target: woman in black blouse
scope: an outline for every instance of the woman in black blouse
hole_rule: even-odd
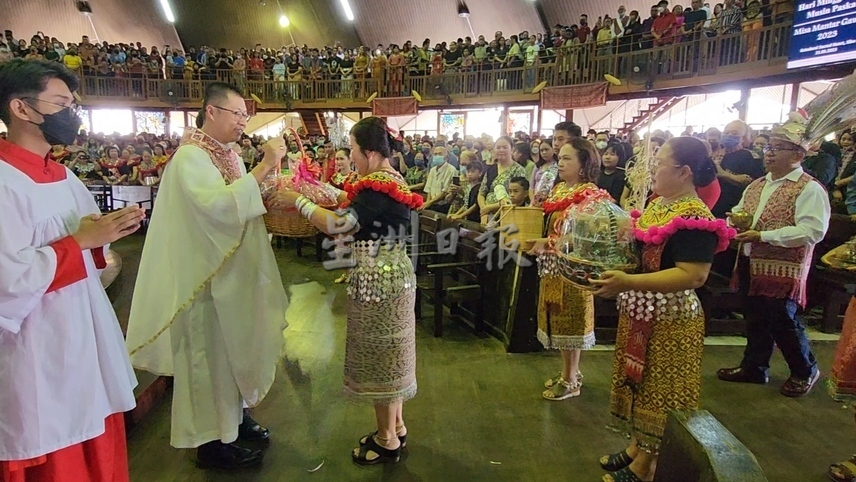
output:
[[[643,213],[634,212],[634,230],[642,251],[642,272],[637,274],[609,271],[590,283],[599,287],[596,295],[609,297],[618,296],[619,322],[614,356],[610,408],[614,429],[630,436],[630,445],[620,452],[602,457],[599,463],[610,473],[602,478],[606,482],[637,482],[653,479],[668,413],[676,410],[697,409],[700,393],[705,318],[695,291],[705,283],[715,253],[725,250],[735,233],[722,219],[717,220],[697,195],[696,187],[710,184],[717,174],[706,142],[690,137],[679,137],[669,140],[656,154],[657,164],[653,172],[653,189],[660,196],[649,204]]]
[[[277,207],[295,207],[319,229],[337,238],[336,254],[349,254],[352,259],[338,259],[324,266],[328,268],[350,267],[349,277],[345,366],[345,391],[356,399],[373,403],[378,429],[364,437],[351,455],[356,463],[367,465],[398,461],[407,436],[402,413],[403,403],[416,394],[415,361],[415,277],[406,242],[412,211],[422,205],[422,197],[409,190],[404,179],[390,164],[393,150],[400,151],[402,143],[391,134],[384,120],[377,117],[369,117],[361,120],[352,128],[350,136],[351,156],[362,179],[347,186],[347,192],[340,196],[340,202],[349,207],[345,215],[341,215],[319,207],[306,198],[292,191],[281,191],[274,202]],[[354,239],[349,248],[340,244],[346,235],[352,235]]]

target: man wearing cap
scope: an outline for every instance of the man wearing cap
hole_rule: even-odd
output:
[[[799,397],[808,393],[819,378],[820,374],[803,326],[796,313],[806,305],[806,283],[814,247],[826,234],[830,216],[830,206],[825,189],[800,167],[806,153],[806,144],[802,136],[804,121],[792,121],[774,130],[768,145],[764,149],[764,160],[768,173],[750,184],[732,212],[743,211],[752,215],[752,227],[735,238],[743,245],[738,271],[741,292],[746,295],[744,314],[747,324],[747,345],[739,367],[721,369],[716,373],[722,381],[763,384],[769,382],[769,364],[775,346],[779,347],[790,369],[790,376],[779,391],[785,396]]]

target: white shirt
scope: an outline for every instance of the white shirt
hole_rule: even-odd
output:
[[[448,162],[444,162],[442,165],[433,167],[429,171],[424,189],[424,191],[428,196],[428,200],[435,199],[447,191],[452,183],[452,179],[459,172]],[[442,198],[437,204],[446,204]]]
[[[828,228],[831,211],[828,196],[824,188],[817,181],[812,180],[805,187],[797,198],[795,212],[795,226],[787,226],[774,230],[760,232],[761,241],[775,246],[788,247],[792,248],[813,245],[822,240]],[[767,203],[779,187],[788,182],[797,182],[804,172],[802,168],[798,167],[785,176],[777,180],[772,180],[772,176],[768,173],[765,178],[766,182],[760,196],[759,205],[755,212],[752,225],[754,229]],[[746,191],[739,202],[732,211],[742,211],[745,201]],[[747,242],[745,246],[744,254],[748,256],[750,246]]]
[[[704,27],[702,27],[706,29],[710,28],[712,21],[713,13],[712,9],[708,6],[703,6],[702,9],[706,12],[706,16],[707,20],[704,23]]]
[[[47,293],[57,270],[59,260],[50,245],[76,231],[82,217],[100,212],[90,192],[70,170],[65,180],[38,184],[18,169],[0,159],[0,311],[0,460],[21,460],[38,457],[94,438],[104,433],[105,417],[132,409],[135,405],[133,390],[136,380],[125,349],[123,336],[111,304],[101,284],[91,251],[82,252],[87,278]]]

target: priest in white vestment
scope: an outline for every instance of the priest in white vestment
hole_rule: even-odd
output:
[[[133,388],[137,385],[116,315],[102,285],[99,270],[105,268],[105,246],[137,230],[145,214],[137,205],[102,217],[91,193],[71,171],[47,157],[52,145],[71,145],[81,125],[72,94],[79,82],[75,74],[55,62],[16,59],[0,65],[0,118],[9,128],[8,141],[0,140],[0,482],[127,482],[129,478],[123,413],[135,407]]]
[[[188,128],[182,142],[164,171],[142,255],[130,313],[127,343],[133,366],[156,374],[174,376],[171,434],[171,444],[177,448],[197,448],[197,464],[204,468],[234,469],[261,463],[262,451],[245,449],[233,443],[238,439],[267,439],[267,431],[252,420],[243,408],[259,404],[271,388],[283,347],[287,299],[262,216],[265,212],[260,185],[285,154],[285,142],[281,137],[267,143],[263,160],[250,174],[229,144],[239,140],[248,120],[245,103],[239,92],[227,84],[215,83],[206,88],[203,111],[204,123],[201,129]]]

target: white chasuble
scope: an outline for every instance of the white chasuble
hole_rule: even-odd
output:
[[[175,376],[172,430],[172,444],[177,447],[193,447],[218,439],[228,443],[237,438],[237,425],[240,421],[242,399],[250,406],[258,405],[271,388],[283,347],[287,299],[262,216],[266,212],[257,181],[247,173],[235,153],[200,130],[190,128],[165,170],[151,219],[132,302],[127,340],[132,362],[135,367],[157,374]]]

